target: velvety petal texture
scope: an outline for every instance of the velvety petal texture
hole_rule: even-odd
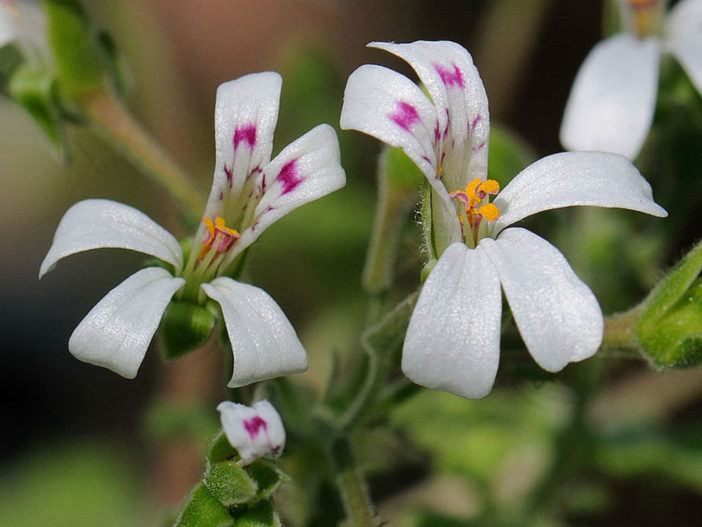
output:
[[[223,214],[223,210],[227,205],[229,199],[235,199],[241,192],[248,179],[257,176],[270,159],[273,146],[273,134],[277,122],[282,79],[279,74],[270,71],[246,75],[218,86],[215,110],[215,126],[216,160],[213,183],[204,216],[212,218]]]
[[[593,48],[578,72],[567,103],[560,133],[561,143],[569,150],[587,150],[619,153],[633,160],[638,154],[647,136],[652,122],[658,85],[661,43],[655,36],[642,40],[628,34],[618,34],[599,43]]]
[[[238,451],[243,463],[247,465],[261,457],[277,458],[281,455],[285,445],[286,436],[282,421],[278,413],[269,401],[264,400],[254,403],[251,407],[228,401],[220,403],[216,408],[220,413],[221,424],[228,441]]]
[[[151,267],[139,271],[125,280],[110,292],[91,310],[74,331],[69,340],[69,351],[77,358],[82,361],[107,368],[129,379],[135,378],[150,342],[159,324],[166,307],[173,295],[186,282],[181,278],[175,278],[164,269]]]
[[[666,49],[675,56],[682,65],[698,91],[702,93],[702,0],[682,0],[672,8],[666,21]]]
[[[472,250],[457,242],[446,249],[424,284],[411,318],[404,343],[402,358],[402,370],[411,380],[426,387],[444,390],[468,398],[481,398],[491,390],[498,367],[499,357],[501,294],[498,276],[486,253],[480,250]]]
[[[158,258],[173,265],[177,274],[182,266],[182,251],[177,240],[168,232],[146,215],[135,208],[109,200],[99,199],[91,199],[79,202],[71,207],[62,218],[55,233],[53,242],[48,253],[41,264],[39,276],[43,276],[60,259],[79,252],[99,248],[122,248],[141,252]]]
[[[564,207],[588,205],[601,207],[630,209],[661,217],[667,216],[667,212],[653,201],[651,186],[630,161],[620,155],[600,152],[566,152],[549,156],[537,161],[518,174],[497,196],[494,202],[500,212],[500,217],[489,226],[490,234],[494,237],[504,228],[528,216],[541,211]]]
[[[233,375],[228,386],[236,387],[271,378],[305,371],[308,365],[306,353],[292,326],[280,308],[266,292],[256,287],[235,281],[226,277],[220,277],[201,286],[208,296],[220,304],[234,355]]]
[[[241,251],[251,244],[269,226],[283,216],[302,205],[322,197],[345,186],[345,174],[340,161],[340,151],[336,133],[332,127],[326,124],[321,124],[289,145],[262,170],[266,186],[265,191],[254,212],[250,227],[241,233],[241,237],[227,257],[227,261],[231,261]]]
[[[592,356],[600,346],[603,335],[603,315],[594,294],[575,274],[562,254],[553,246],[535,234],[520,228],[511,228],[504,231],[497,240],[487,239],[481,240],[478,248],[486,252],[497,272],[516,323],[527,348],[538,364],[547,371],[559,371],[570,362],[579,361]]]

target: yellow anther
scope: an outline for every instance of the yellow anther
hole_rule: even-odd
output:
[[[219,239],[218,245],[216,249],[218,253],[225,251],[240,237],[239,231],[226,227],[225,220],[221,217],[216,217],[214,223],[209,217],[204,217],[202,221],[207,229],[207,236],[202,245],[198,258],[202,260],[208,252],[215,242],[215,240]]]
[[[218,231],[230,236],[238,238],[239,234],[237,230],[226,227],[225,220],[221,217],[215,217],[215,229]]]
[[[485,219],[491,222],[496,220],[500,216],[499,210],[493,203],[489,203],[482,206],[478,209],[478,213]]]
[[[485,180],[479,185],[477,190],[487,195],[494,195],[498,193],[500,189],[499,183],[495,180]]]

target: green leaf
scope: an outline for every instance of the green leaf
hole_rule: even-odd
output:
[[[236,527],[280,527],[281,523],[279,517],[270,501],[263,501],[236,518]]]
[[[192,490],[189,495],[184,506],[173,527],[231,527],[235,525],[235,521],[226,508],[210,494],[202,483],[198,483]]]
[[[40,127],[50,142],[65,158],[68,154],[68,144],[65,137],[62,123],[59,113],[55,93],[55,82],[50,72],[44,69],[35,69],[26,62],[14,69],[8,84],[8,91],[11,98],[29,113],[34,120]]]
[[[256,481],[249,476],[246,469],[239,464],[238,461],[229,461],[209,462],[202,482],[212,496],[226,507],[230,507],[247,503],[257,498],[258,485]]]
[[[206,308],[188,301],[171,301],[165,311],[161,322],[160,331],[163,359],[170,360],[175,359],[203,345],[209,337],[215,324],[215,316]]]
[[[54,62],[62,94],[73,100],[104,89],[104,81],[99,49],[96,40],[84,11],[77,0],[44,0],[43,5],[47,18],[48,40],[54,56]]]
[[[643,353],[657,366],[666,367],[690,367],[702,362],[702,280],[699,276],[702,269],[702,241],[661,281],[644,302],[643,311],[639,317],[635,327],[635,334],[643,349]]]

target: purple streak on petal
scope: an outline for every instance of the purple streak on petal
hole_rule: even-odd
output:
[[[244,426],[249,434],[251,439],[254,440],[263,428],[264,433],[267,429],[267,424],[260,416],[255,416],[248,420],[244,420]]]
[[[446,87],[456,86],[462,88],[466,88],[465,79],[462,72],[458,67],[458,66],[452,63],[453,72],[439,64],[434,64],[434,67]]]
[[[436,125],[434,129],[434,143],[436,147],[438,145],[441,138],[440,125],[437,119],[436,124]]]
[[[397,108],[395,112],[390,114],[389,118],[405,130],[410,131],[413,124],[419,121],[419,116],[415,107],[407,102],[399,101],[397,104]]]
[[[223,192],[220,191],[218,198],[220,201],[223,200]]]
[[[472,120],[471,125],[471,129],[474,129],[478,123],[479,122],[482,120],[482,116],[479,114]]]
[[[225,165],[223,167],[229,187],[231,188],[233,183],[233,170]]]
[[[251,149],[255,146],[257,139],[257,130],[255,124],[249,124],[244,126],[236,128],[233,139],[234,149],[236,150],[242,141],[246,142]]]
[[[304,179],[298,174],[296,165],[297,163],[297,159],[293,159],[286,163],[282,168],[276,179],[278,181],[283,185],[282,195],[284,195],[295,189]]]
[[[473,146],[472,149],[473,152],[477,152],[481,150],[481,149],[485,147],[485,143],[484,142]]]

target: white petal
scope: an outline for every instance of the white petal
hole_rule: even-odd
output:
[[[265,193],[256,207],[251,225],[242,232],[240,238],[227,256],[227,262],[231,261],[242,250],[248,246],[269,226],[283,216],[300,206],[324,196],[343,187],[346,181],[344,171],[340,163],[340,152],[336,133],[331,126],[324,124],[318,126],[289,145],[262,171],[265,184]]]
[[[355,70],[349,77],[345,90],[340,122],[341,128],[357,130],[372,136],[394,147],[402,148],[407,155],[422,171],[430,181],[436,179],[437,163],[433,140],[437,117],[435,108],[418,86],[406,77],[390,69],[375,65],[364,65]]]
[[[702,92],[702,0],[682,0],[673,7],[666,21],[666,48],[679,60],[698,91]]]
[[[282,80],[279,74],[271,71],[246,75],[220,85],[217,91],[215,120],[216,161],[212,187],[204,215],[211,218],[222,214],[223,202],[231,196],[237,196],[241,191],[247,178],[265,166],[270,159],[273,141],[273,134],[277,121]]]
[[[82,361],[107,368],[127,378],[135,377],[154,333],[157,329],[164,311],[174,293],[186,282],[181,278],[174,278],[165,269],[151,267],[141,270],[129,277],[111,291],[91,310],[74,331],[69,340],[69,351],[77,358]]]
[[[488,394],[493,385],[499,362],[501,295],[498,276],[486,254],[481,250],[472,250],[459,243],[452,245],[444,252],[424,284],[409,324],[404,344],[402,358],[402,370],[411,380],[426,387],[444,390],[468,398],[479,398]]]
[[[504,228],[530,215],[541,211],[564,207],[584,205],[634,210],[661,217],[667,216],[667,212],[653,201],[651,186],[641,175],[632,163],[620,155],[600,152],[566,152],[552,155],[535,162],[517,175],[497,196],[494,202],[500,212],[500,216],[489,228],[493,237]]]
[[[176,273],[180,271],[182,264],[182,251],[178,242],[173,236],[145,214],[135,208],[109,200],[99,199],[91,199],[76,203],[65,214],[58,225],[51,248],[41,264],[39,276],[43,276],[60,259],[79,252],[99,248],[124,248],[151,255],[174,265]]]
[[[497,240],[482,239],[479,246],[487,252],[498,273],[515,321],[528,350],[539,365],[547,371],[560,371],[568,362],[580,361],[593,355],[600,346],[603,335],[603,316],[597,300],[587,285],[578,278],[562,254],[548,242],[527,230],[519,228],[510,228],[502,233]]]
[[[17,14],[13,12],[9,6],[3,3],[0,3],[0,48],[6,44],[11,42],[17,38],[17,22],[16,18]]]
[[[402,44],[376,42],[370,43],[369,47],[382,49],[401,57],[411,65],[431,96],[436,108],[440,135],[448,128],[448,136],[442,140],[443,145],[441,149],[447,156],[443,163],[445,183],[449,190],[463,189],[471,179],[486,177],[489,133],[489,120],[488,101],[483,84],[469,52],[457,43],[448,41],[418,41]]]
[[[598,43],[589,54],[576,76],[566,108],[560,133],[561,143],[569,150],[589,150],[619,153],[631,159],[637,156],[648,134],[653,118],[657,93],[661,47],[660,41],[654,37],[642,40],[628,34],[620,34]]]
[[[234,355],[233,375],[228,384],[229,387],[239,387],[263,380],[289,374],[305,371],[308,365],[306,353],[292,326],[280,308],[266,292],[256,287],[221,276],[208,284],[202,284],[202,288],[208,296],[220,304]]]
[[[248,465],[262,456],[279,457],[285,444],[285,431],[279,415],[273,406],[266,400],[255,402],[251,407],[227,401],[221,403],[217,406],[220,416],[223,429],[229,443],[238,451],[243,462]]]

